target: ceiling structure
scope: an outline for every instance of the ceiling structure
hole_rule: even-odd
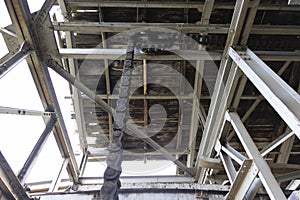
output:
[[[7,108],[1,113],[41,115],[45,118],[46,128],[19,174],[14,175],[2,154],[0,186],[3,199],[27,199],[40,196],[44,199],[67,199],[69,194],[78,199],[100,199],[99,192],[104,178],[84,176],[89,163],[104,162],[110,153],[109,146],[116,129],[114,125],[117,102],[123,89],[120,84],[128,41],[134,40],[134,56],[129,89],[128,118],[123,138],[123,162],[145,162],[170,160],[177,166],[176,175],[121,177],[120,199],[138,198],[147,199],[154,192],[172,199],[184,194],[186,199],[204,198],[215,199],[221,198],[234,199],[249,198],[286,199],[300,184],[299,138],[300,104],[299,60],[300,32],[300,6],[289,5],[287,0],[260,0],[220,1],[216,0],[194,1],[154,1],[46,0],[41,10],[36,13],[30,13],[27,2],[23,0],[5,0],[13,24],[1,30],[10,52],[1,59],[1,76],[6,73],[21,59],[26,59],[45,110],[41,112]],[[61,171],[55,180],[29,184],[26,179],[40,150],[52,130],[64,161],[61,168],[67,170],[70,179],[61,179]],[[82,151],[82,161],[77,162],[49,73],[49,67],[69,82]],[[63,19],[55,12],[49,12],[55,5],[59,7]],[[182,194],[175,192],[178,187]],[[28,191],[22,190],[25,184]]]

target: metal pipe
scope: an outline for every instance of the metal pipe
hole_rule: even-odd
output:
[[[0,80],[3,77],[12,69],[27,56],[33,51],[31,49],[30,51],[28,44],[24,42],[21,46],[19,50],[12,56],[7,60],[2,63],[1,62],[0,69]]]
[[[115,114],[115,110],[109,106],[109,105],[93,92],[83,84],[79,81],[77,80],[71,75],[66,71],[60,67],[59,67],[57,63],[53,63],[48,60],[48,66],[74,86],[84,93],[92,100],[98,104],[105,111],[109,113],[114,115]],[[146,142],[156,150],[160,152],[165,158],[171,161],[175,164],[181,169],[189,174],[189,175],[194,176],[194,172],[183,164],[183,163],[178,160],[172,155],[157,143],[154,141],[137,127],[135,125],[128,121],[126,124],[127,128],[128,128],[133,131],[136,135]]]
[[[57,120],[56,118],[52,116],[49,120],[44,130],[34,147],[27,159],[25,163],[20,171],[17,176],[22,184],[23,183],[24,183],[31,170],[35,163],[38,157],[50,134]]]

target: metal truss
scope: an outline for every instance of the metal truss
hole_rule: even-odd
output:
[[[300,98],[299,94],[287,85],[281,78],[256,56],[253,52],[248,49],[244,51],[237,53],[233,48],[229,48],[229,55],[241,70],[257,88],[265,98],[273,107],[293,131],[288,131],[286,132],[264,148],[259,152],[252,139],[242,122],[237,113],[228,111],[226,113],[219,137],[220,138],[215,147],[220,156],[229,179],[232,184],[231,188],[226,197],[228,199],[240,199],[245,197],[250,189],[262,183],[266,189],[271,199],[286,199],[286,198],[279,186],[277,181],[263,157],[285,141],[290,137],[295,134],[299,137],[296,132],[299,121],[299,113],[298,109],[300,105]],[[230,147],[227,143],[226,133],[228,133],[229,127],[230,123],[235,131],[248,155],[249,160]],[[236,172],[231,160],[232,159],[241,165],[240,170]],[[232,66],[231,70],[237,67],[236,66]],[[258,174],[260,180],[256,179]],[[278,182],[280,179],[278,176]]]
[[[12,36],[20,46],[19,50],[6,56],[0,66],[0,79],[19,62],[26,58],[45,111],[39,111],[1,107],[0,113],[43,116],[46,126],[44,130],[20,172],[15,176],[1,152],[0,154],[0,188],[6,199],[30,199],[23,185],[48,137],[53,132],[62,157],[61,167],[52,181],[48,182],[43,191],[54,193],[63,185],[62,171],[67,169],[71,183],[75,185],[73,189],[79,191],[99,191],[104,178],[87,179],[79,175],[85,171],[85,163],[89,161],[87,149],[83,149],[83,164],[78,168],[76,160],[49,73],[48,68],[52,69],[69,82],[72,86],[73,98],[78,126],[81,137],[81,143],[85,146],[85,131],[82,99],[89,98],[110,114],[110,133],[112,133],[112,117],[116,112],[110,105],[110,101],[119,97],[110,93],[110,72],[106,72],[107,95],[97,95],[75,77],[78,71],[77,58],[104,59],[104,67],[108,69],[108,59],[125,59],[126,49],[109,49],[104,43],[101,49],[75,48],[73,33],[101,34],[101,38],[105,41],[105,32],[120,32],[135,28],[154,27],[163,27],[184,33],[213,34],[228,34],[224,51],[205,51],[204,45],[197,50],[174,51],[174,55],[147,55],[135,53],[135,60],[143,60],[144,95],[130,97],[134,99],[143,99],[146,105],[148,99],[172,99],[172,96],[152,96],[147,94],[147,61],[152,60],[197,61],[197,69],[201,71],[206,60],[221,61],[216,84],[207,117],[196,101],[209,98],[201,95],[202,81],[200,74],[195,75],[194,83],[195,93],[175,97],[181,100],[192,100],[193,111],[191,115],[192,120],[189,136],[189,151],[185,152],[187,164],[178,160],[178,153],[169,152],[131,123],[126,123],[127,128],[133,130],[135,134],[190,176],[160,177],[147,177],[148,184],[137,186],[131,183],[142,183],[146,177],[134,178],[123,177],[125,190],[153,189],[174,191],[180,189],[187,193],[204,190],[218,194],[226,199],[253,199],[262,184],[271,199],[287,199],[280,186],[280,182],[293,180],[287,188],[294,189],[300,185],[296,179],[300,177],[299,169],[294,166],[295,171],[274,177],[264,157],[281,145],[281,152],[290,153],[295,134],[300,139],[300,96],[280,77],[292,62],[300,62],[300,52],[266,51],[252,51],[246,47],[250,34],[259,35],[268,33],[272,35],[299,35],[299,26],[285,25],[253,25],[257,10],[271,10],[300,11],[300,6],[274,5],[261,5],[259,0],[240,0],[234,5],[207,0],[203,3],[195,2],[139,2],[58,0],[65,22],[50,22],[49,11],[55,2],[54,0],[46,0],[40,11],[33,17],[25,0],[5,0],[9,12],[15,29],[15,33],[5,28],[0,29],[2,33]],[[122,7],[133,8],[181,8],[185,9],[196,8],[202,13],[201,22],[196,24],[138,23],[107,23],[102,21],[91,23],[72,22],[69,11],[70,6]],[[288,126],[284,132],[259,151],[243,123],[263,99],[269,102],[274,109]],[[231,25],[208,23],[213,9],[234,9]],[[208,183],[209,175],[215,170],[224,170],[231,186],[206,186],[197,183]],[[239,103],[243,98],[255,100],[241,120],[236,111]],[[243,92],[248,79],[261,92],[260,96],[243,96]],[[66,48],[57,48],[53,32],[65,31],[66,37]],[[231,147],[229,143],[235,133],[246,152],[246,156]],[[277,74],[263,61],[286,61]],[[205,126],[199,148],[194,140],[198,133],[199,120]],[[287,164],[288,159],[281,157],[277,158]],[[199,182],[187,186],[182,182],[195,182]],[[197,193],[192,197],[206,198]],[[85,184],[100,184],[95,186],[85,186]],[[144,115],[145,125],[148,119]],[[43,37],[50,30],[54,31]],[[46,46],[50,51],[44,51]]]

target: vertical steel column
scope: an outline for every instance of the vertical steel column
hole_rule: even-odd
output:
[[[219,129],[224,117],[224,114],[227,108],[232,99],[228,98],[222,101],[223,95],[228,96],[224,91],[224,85],[227,80],[232,81],[228,77],[229,71],[232,64],[232,60],[227,56],[227,52],[230,46],[238,44],[242,29],[246,16],[248,8],[249,0],[240,0],[236,2],[231,23],[229,30],[226,44],[224,49],[224,53],[221,62],[211,102],[209,111],[203,133],[202,139],[200,144],[196,162],[197,172],[197,177],[199,182],[203,183],[205,180],[206,169],[202,168],[198,166],[201,157],[210,157],[212,153],[215,144],[218,138],[219,134]],[[236,86],[232,88],[234,90]]]
[[[194,88],[193,101],[191,119],[189,142],[190,153],[188,154],[187,161],[187,166],[189,167],[193,167],[195,158],[195,153],[196,139],[198,131],[199,123],[200,120],[199,115],[201,112],[199,108],[200,106],[200,99],[202,87],[203,75],[205,60],[197,60],[196,65],[196,69],[194,83]],[[209,20],[212,12],[213,11],[213,7],[215,0],[205,0],[205,1],[202,12],[200,24],[205,25],[209,24]],[[201,50],[205,50],[206,48],[205,46],[201,45],[199,45],[198,49]]]
[[[76,115],[76,120],[80,139],[80,143],[83,148],[84,154],[88,152],[86,152],[87,143],[85,135],[86,133],[86,128],[84,123],[84,119],[82,102],[81,95],[77,88],[73,86],[72,89],[72,95],[73,103]],[[64,0],[58,0],[58,3],[61,9],[62,13],[64,17],[64,21],[69,22],[72,18],[71,13],[68,12],[69,8],[67,4],[66,4]],[[67,63],[70,70],[70,73],[78,78],[80,78],[78,73],[78,64],[77,60],[70,58],[69,58]],[[69,48],[73,48],[74,46],[74,39],[73,32],[67,31],[65,32],[66,36],[66,47]],[[51,1],[53,0],[48,0]]]
[[[54,192],[58,190],[59,188],[59,184],[61,181],[63,169],[64,170],[68,164],[70,160],[69,158],[64,158],[60,168],[59,169],[58,173],[57,174],[53,180],[49,188],[48,192]]]

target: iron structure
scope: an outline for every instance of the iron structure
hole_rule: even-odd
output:
[[[46,127],[19,174],[14,174],[1,152],[0,165],[0,198],[5,200],[12,199],[82,199],[110,199],[147,198],[154,192],[153,198],[164,199],[172,198],[233,199],[280,199],[295,198],[300,184],[299,141],[300,104],[299,61],[299,24],[298,20],[300,8],[296,1],[246,0],[220,2],[212,0],[198,1],[159,1],[46,0],[38,13],[31,13],[26,0],[4,0],[13,24],[0,29],[10,52],[0,60],[0,78],[11,70],[22,60],[26,59],[45,111],[38,111],[0,106],[1,114],[34,115],[43,117]],[[69,82],[71,91],[82,152],[82,163],[77,163],[49,72],[49,67]],[[62,164],[56,177],[52,180],[30,184],[26,180],[49,134],[54,134],[62,159]],[[131,177],[121,176],[121,161],[134,162],[137,160],[169,160],[177,166],[176,176],[143,176]],[[84,177],[88,165],[96,161],[107,161],[107,169],[102,177]],[[151,119],[151,106],[160,103],[167,113],[163,127],[155,134],[151,135],[151,125],[158,124],[159,112],[155,111]],[[50,16],[51,9],[59,7],[64,20],[57,20],[58,16]],[[64,180],[61,173],[66,170],[70,176]],[[191,85],[192,93],[184,84],[185,79]],[[120,80],[119,93],[113,93]],[[169,88],[162,86],[167,81]],[[133,64],[137,68],[131,71]],[[154,76],[157,82],[151,82]],[[137,85],[135,91],[129,91]]]

